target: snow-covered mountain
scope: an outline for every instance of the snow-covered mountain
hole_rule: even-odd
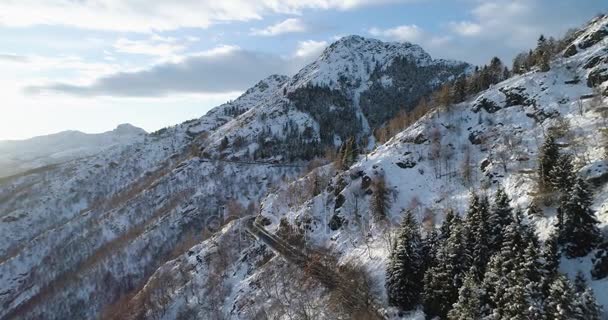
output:
[[[365,114],[375,107],[387,118],[398,109],[384,110],[387,104],[382,95],[370,95],[366,100],[367,112],[356,102],[361,94],[374,92],[374,87],[393,88],[398,91],[416,87],[409,95],[412,101],[444,82],[460,75],[470,67],[464,63],[449,63],[431,60],[419,47],[408,44],[389,44],[357,37],[347,37],[329,48],[319,60],[292,78],[274,75],[262,80],[237,99],[215,108],[206,115],[150,134],[126,146],[115,146],[95,155],[0,180],[0,232],[3,236],[0,251],[0,318],[46,319],[95,318],[117,299],[137,291],[157,268],[195,243],[209,236],[208,232],[234,218],[255,213],[265,193],[302,173],[307,161],[324,151],[324,146],[332,146],[350,136],[371,137]],[[338,79],[339,88],[313,79]],[[335,63],[337,67],[321,71],[316,66],[328,66]],[[326,122],[328,115],[346,121]],[[394,76],[390,72],[411,78],[407,80]],[[408,67],[403,74],[395,69]],[[358,124],[348,130],[354,119]],[[359,70],[368,65],[370,70]]]
[[[608,227],[608,186],[604,151],[606,147],[600,131],[605,130],[606,105],[608,92],[608,15],[596,19],[578,33],[571,46],[550,63],[550,71],[542,72],[538,69],[506,80],[462,103],[429,113],[414,124],[365,156],[345,171],[336,171],[331,165],[323,166],[289,184],[283,184],[264,198],[258,220],[265,224],[267,230],[280,234],[282,218],[303,230],[304,241],[317,250],[330,250],[338,255],[340,264],[351,264],[361,267],[371,277],[372,289],[391,317],[399,318],[392,308],[388,308],[384,286],[386,265],[391,244],[389,235],[396,229],[374,222],[368,214],[372,182],[384,177],[392,198],[388,221],[399,222],[403,209],[411,209],[420,220],[440,224],[447,209],[465,213],[471,190],[481,190],[490,195],[501,185],[513,200],[513,207],[525,209],[535,198],[539,150],[550,127],[565,129],[560,139],[561,152],[573,155],[579,174],[593,184],[593,207],[605,235]],[[315,318],[331,318],[332,297],[327,289],[306,277],[275,250],[247,235],[243,228],[244,219],[232,222],[211,238],[193,247],[182,255],[160,267],[134,298],[128,296],[120,302],[133,308],[131,315],[149,318],[174,319],[180,317],[210,319],[220,316],[233,319],[276,318],[285,319],[306,315]],[[554,227],[557,218],[553,204],[542,207],[543,215],[526,217],[526,222],[534,227],[541,240],[545,240]],[[590,280],[593,254],[577,259],[562,258],[560,270],[573,278],[579,270]],[[596,279],[589,283],[603,307],[608,308],[608,283],[606,278]],[[289,81],[288,91],[299,83],[300,75]],[[413,312],[404,318],[423,319],[421,312]],[[303,70],[322,70],[320,61]]]
[[[95,155],[111,147],[127,145],[136,142],[143,141],[146,132],[142,129],[133,126],[129,124],[122,124],[113,130],[98,134],[88,134],[77,131],[66,131],[45,136],[40,136],[25,140],[0,141],[0,177],[8,176],[25,171],[84,157]]]

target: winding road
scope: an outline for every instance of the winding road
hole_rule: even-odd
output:
[[[284,257],[287,261],[298,266],[313,277],[322,283],[328,290],[333,291],[338,294],[346,306],[351,310],[357,311],[357,314],[364,314],[366,319],[387,319],[379,310],[376,303],[371,299],[367,291],[362,289],[355,284],[353,286],[352,280],[345,279],[332,268],[325,265],[317,259],[312,259],[279,237],[267,231],[263,226],[256,222],[256,217],[252,216],[243,218],[247,231],[251,234],[258,240],[269,246],[272,250]]]

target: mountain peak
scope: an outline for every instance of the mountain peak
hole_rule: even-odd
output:
[[[117,126],[112,132],[117,134],[120,135],[134,135],[145,134],[148,133],[144,130],[138,127],[132,125],[128,123],[124,123]]]

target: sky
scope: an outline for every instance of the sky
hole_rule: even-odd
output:
[[[534,46],[539,35],[559,37],[571,28],[580,26],[597,14],[608,11],[608,2],[595,0],[274,0],[0,0],[0,140],[21,139],[68,130],[96,133],[111,130],[121,123],[129,123],[151,131],[203,115],[213,107],[235,98],[258,81],[271,74],[293,75],[302,67],[316,58],[327,45],[343,36],[353,34],[389,41],[406,41],[419,44],[435,58],[456,59],[481,66],[496,55],[509,65],[515,54]]]

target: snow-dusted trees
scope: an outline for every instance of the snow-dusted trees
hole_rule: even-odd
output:
[[[401,227],[392,252],[386,274],[386,288],[390,304],[404,310],[412,310],[418,305],[420,293],[422,286],[421,278],[423,273],[423,260],[421,254],[421,241],[420,228],[412,211],[406,211]]]
[[[570,283],[563,275],[558,275],[551,284],[549,290],[549,294],[546,301],[546,318],[558,320],[577,319],[577,311],[575,305],[575,296]]]
[[[561,207],[561,214],[562,220],[560,224],[560,241],[564,246],[564,251],[569,258],[586,256],[601,240],[598,227],[598,222],[593,211],[591,209],[592,200],[590,191],[585,181],[578,177],[567,198],[564,201]]]
[[[553,135],[549,134],[546,138],[539,152],[539,186],[541,191],[543,191],[551,188],[551,177],[550,173],[553,169],[559,157],[559,148],[557,144]]]
[[[579,276],[575,286],[558,272],[561,255],[557,232],[552,234],[545,242],[542,248],[533,228],[526,224],[522,211],[511,209],[509,196],[499,187],[490,206],[486,197],[472,193],[467,214],[464,220],[452,211],[447,211],[439,235],[433,228],[422,241],[419,228],[411,213],[407,214],[400,230],[399,239],[395,245],[387,271],[386,286],[390,303],[402,310],[412,310],[418,298],[428,318],[457,319],[598,319],[601,311],[591,291]],[[573,227],[565,230],[577,235],[567,237],[570,241],[562,245],[567,255],[570,250],[580,255],[592,241],[587,239],[598,231],[594,224],[582,223],[592,221],[585,218],[590,203],[584,182],[578,179],[568,196],[568,204],[563,206],[569,220],[572,212],[578,221],[568,220]],[[422,285],[417,281],[424,271]],[[582,242],[574,241],[580,237]]]
[[[455,217],[444,222],[442,229],[449,233],[449,237],[445,238],[443,236],[438,249],[435,263],[427,270],[424,276],[423,307],[426,314],[431,317],[438,316],[444,319],[452,306],[458,300],[458,292],[463,280],[464,274],[467,270],[466,241],[463,223],[459,218]]]
[[[502,246],[503,236],[504,229],[511,223],[513,219],[512,215],[513,215],[512,209],[510,205],[510,199],[502,187],[499,187],[496,192],[494,199],[494,203],[490,212],[489,220],[488,224],[490,228],[490,233],[489,246],[492,252],[498,252]]]
[[[489,214],[489,204],[486,197],[480,197],[475,194],[471,194],[469,208],[465,221],[466,235],[466,257],[469,259],[468,264],[473,267],[477,277],[481,277],[485,271],[485,267],[490,258],[492,252],[489,247],[491,243],[491,234]]]
[[[483,293],[480,286],[479,280],[477,277],[477,270],[471,269],[466,275],[462,286],[459,291],[458,300],[448,314],[448,319],[453,320],[476,320],[481,318],[483,305],[482,304],[482,297]]]

